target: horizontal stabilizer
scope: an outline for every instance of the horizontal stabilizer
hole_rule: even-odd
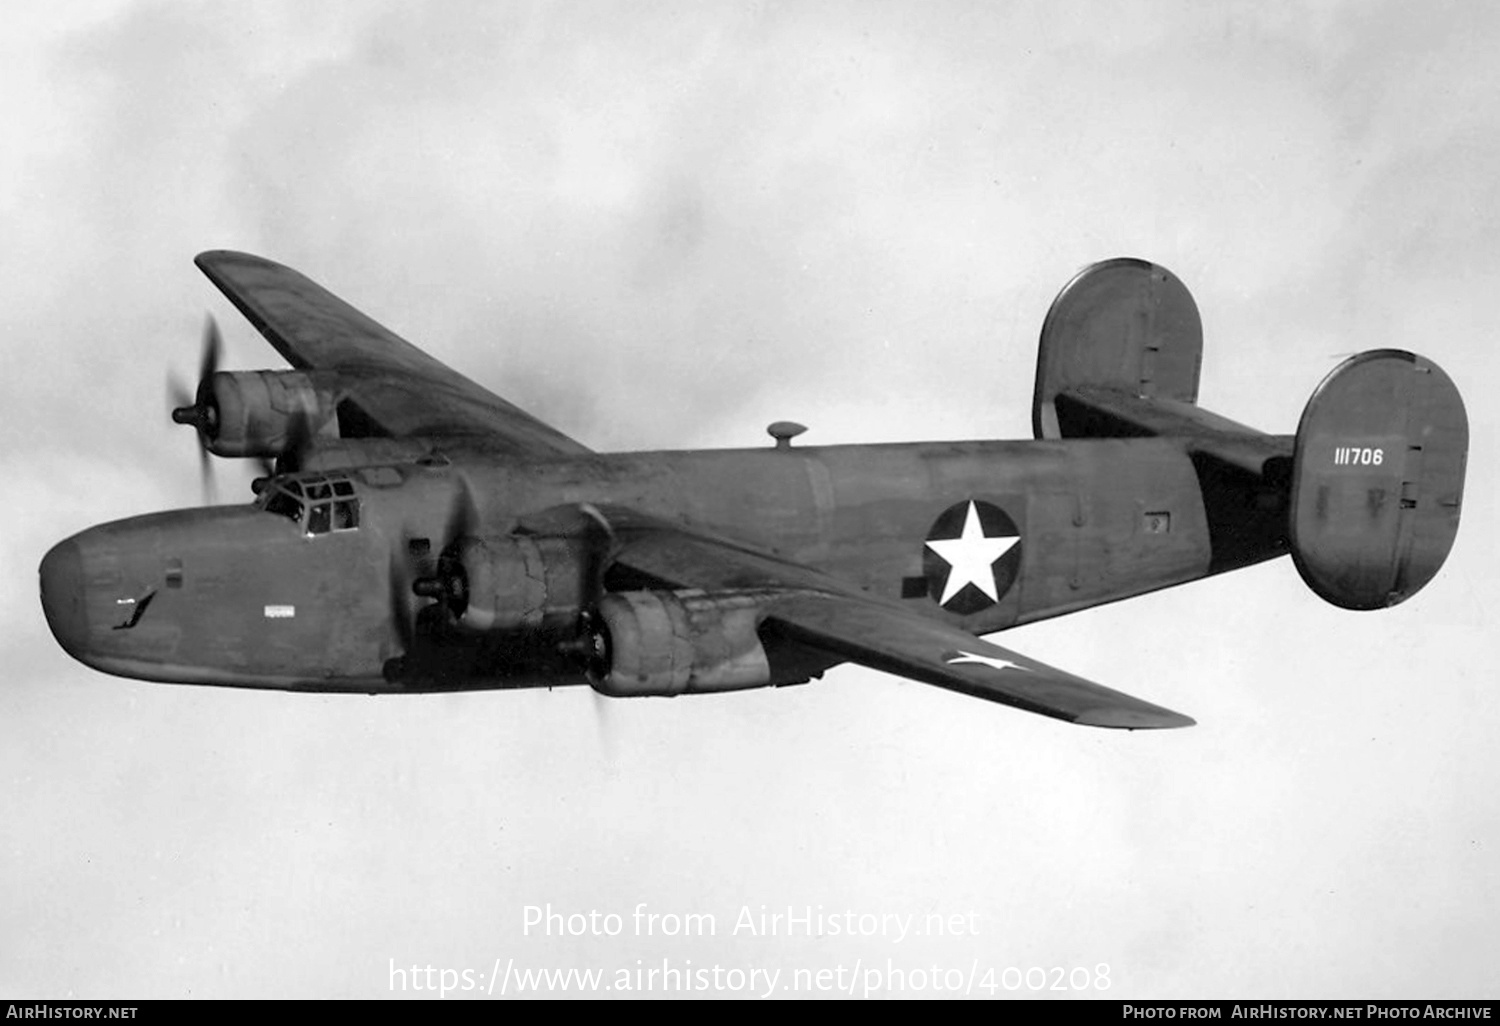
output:
[[[1112,389],[1086,387],[1059,394],[1054,403],[1069,423],[1080,429],[1075,437],[1117,438],[1122,437],[1185,437],[1189,453],[1205,453],[1256,476],[1267,474],[1267,462],[1291,456],[1291,437],[1266,434],[1195,405],[1176,400],[1136,396]]]
[[[1296,437],[1289,524],[1292,553],[1300,574],[1312,590],[1332,604],[1348,609],[1373,609],[1397,604],[1421,589],[1440,569],[1454,541],[1460,516],[1469,430],[1462,400],[1451,379],[1434,363],[1406,351],[1380,350],[1359,354],[1345,361],[1320,384],[1305,408]]]

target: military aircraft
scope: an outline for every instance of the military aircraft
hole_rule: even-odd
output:
[[[40,563],[41,602],[54,637],[71,656],[105,673],[154,681],[322,692],[415,693],[586,683],[607,696],[671,696],[803,683],[846,661],[1078,724],[1132,729],[1190,726],[1192,719],[1041,663],[976,637],[1291,554],[1304,581],[1324,600],[1355,611],[1382,608],[1409,598],[1438,572],[1459,523],[1469,428],[1454,384],[1433,362],[1401,350],[1366,351],[1343,362],[1314,391],[1294,436],[1262,434],[1197,406],[1203,338],[1199,311],[1185,286],[1162,266],[1127,258],[1087,266],[1056,297],[1042,327],[1033,405],[1034,440],[823,446],[793,444],[801,425],[772,423],[773,445],[743,450],[598,454],[438,362],[294,270],[249,254],[213,250],[195,258],[198,266],[291,365],[291,370],[219,371],[217,330],[208,330],[198,388],[172,415],[197,431],[203,454],[266,460],[253,503],[150,514],[92,528],[56,545]]]

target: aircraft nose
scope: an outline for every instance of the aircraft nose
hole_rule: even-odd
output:
[[[59,644],[72,655],[82,651],[88,635],[89,626],[85,604],[82,555],[76,541],[69,539],[55,545],[44,557],[39,567],[41,602],[49,627]]]

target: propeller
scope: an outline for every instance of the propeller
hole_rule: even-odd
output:
[[[589,543],[589,559],[585,569],[585,579],[588,585],[589,605],[593,605],[603,592],[603,576],[609,564],[618,552],[620,545],[614,526],[603,512],[591,503],[580,503],[578,509],[585,519],[585,536]]]
[[[467,604],[467,584],[459,562],[461,555],[457,550],[458,543],[464,538],[474,535],[478,529],[479,515],[468,480],[459,476],[459,487],[455,492],[444,523],[437,562],[432,573],[419,576],[411,585],[412,592],[418,596],[432,599],[445,607],[454,615],[460,615]]]
[[[399,654],[385,663],[385,675],[389,681],[399,680],[406,667],[406,657],[415,648],[416,636],[415,614],[412,606],[411,573],[406,561],[399,550],[393,548],[390,554],[388,570],[388,587],[392,625],[399,644]]]
[[[212,395],[211,378],[217,370],[222,350],[222,341],[216,322],[210,314],[206,319],[202,342],[197,387],[195,392],[191,391],[173,375],[169,375],[167,384],[169,399],[173,406],[171,416],[174,423],[191,425],[197,430],[200,464],[200,476],[205,502],[212,502],[215,490],[209,457],[209,443],[217,435],[219,411]]]
[[[480,516],[468,479],[460,475],[458,479],[459,487],[456,491],[446,519],[443,535],[443,552],[448,549],[461,538],[474,535],[478,529]]]
[[[457,543],[463,538],[473,535],[479,527],[479,513],[468,481],[461,476],[446,518],[436,558],[420,556],[414,564],[410,549],[411,537],[405,537],[390,553],[388,567],[388,590],[393,626],[404,656],[410,654],[419,643],[417,626],[420,609],[414,607],[413,598],[430,598],[451,612],[461,612],[466,602],[466,584],[458,563]]]
[[[560,646],[560,650],[575,661],[590,675],[596,672],[608,662],[607,646],[595,611],[604,592],[604,575],[621,547],[614,526],[602,511],[590,503],[580,503],[575,510],[580,515],[578,535],[585,541],[585,561],[581,570],[583,581],[581,612],[575,637]],[[603,696],[595,692],[595,711],[600,718],[601,730],[607,732],[603,716]]]
[[[584,611],[581,615],[577,640],[563,649],[586,667],[602,665],[608,658],[607,646],[592,613],[604,591],[604,574],[621,546],[614,528],[604,513],[591,503],[581,503],[578,508],[584,519],[584,536],[587,540],[587,555],[584,567]],[[607,763],[612,767],[617,763],[618,749],[614,719],[610,711],[611,700],[594,687],[589,688],[599,742]]]
[[[599,744],[606,764],[612,776],[618,764],[618,754],[619,748],[617,730],[613,715],[610,711],[611,703],[616,700],[607,697],[591,686],[586,689],[590,693],[595,719],[595,726]]]

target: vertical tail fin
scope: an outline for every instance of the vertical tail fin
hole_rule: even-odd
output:
[[[1168,270],[1139,259],[1119,258],[1096,263],[1079,272],[1054,299],[1041,331],[1032,424],[1037,438],[1087,437],[1155,433],[1111,424],[1081,398],[1088,393],[1107,392],[1190,405],[1196,404],[1203,344],[1202,328],[1197,306],[1185,286]]]
[[[1323,599],[1347,609],[1372,609],[1395,605],[1421,589],[1439,571],[1455,539],[1461,509],[1468,439],[1467,417],[1462,400],[1451,379],[1434,363],[1406,351],[1381,350],[1361,353],[1343,362],[1318,386],[1303,412],[1296,438],[1291,487],[1289,524],[1292,555],[1303,580]]]

